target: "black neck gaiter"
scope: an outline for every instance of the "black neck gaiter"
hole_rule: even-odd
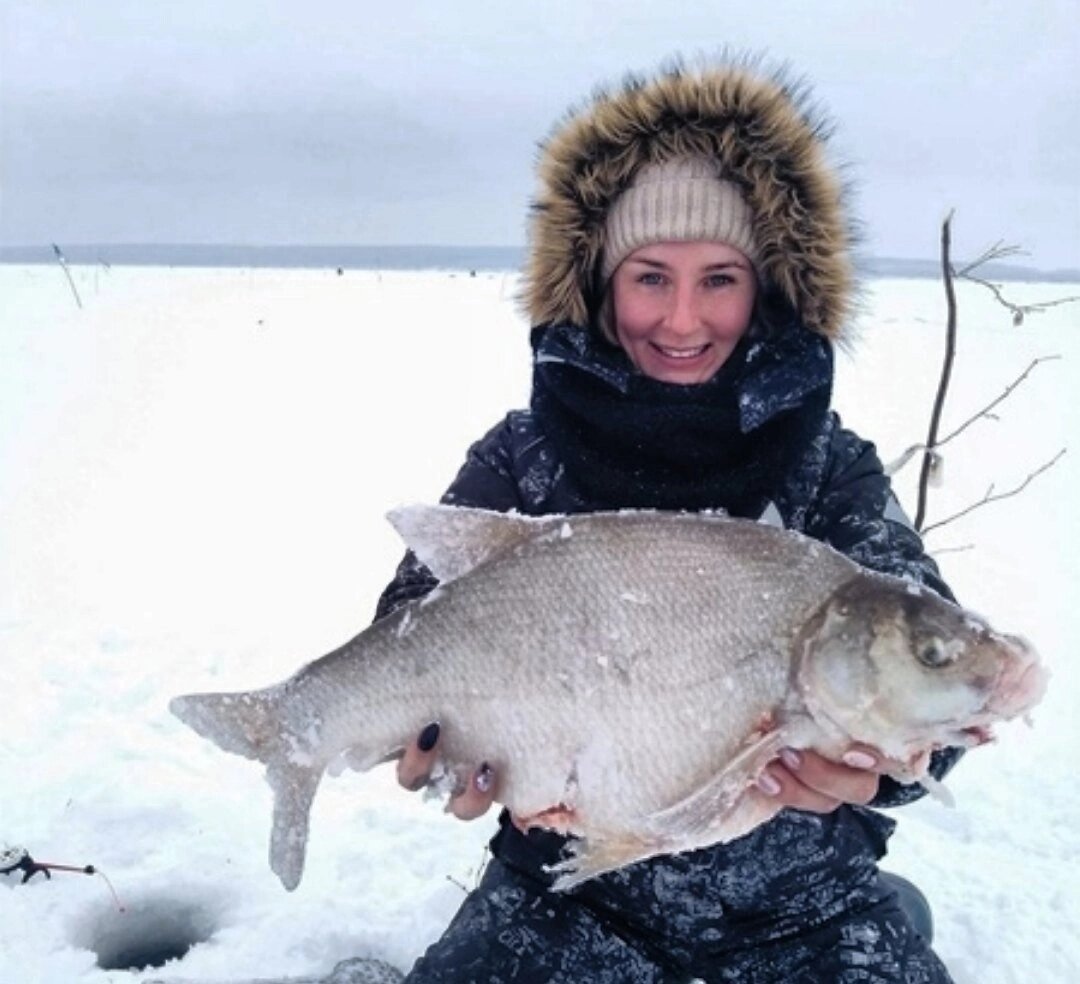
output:
[[[581,329],[565,326],[534,331],[534,367],[532,409],[560,451],[572,481],[597,509],[640,508],[687,510],[722,508],[732,515],[757,518],[819,429],[831,394],[831,356],[826,343],[807,332],[796,346],[743,340],[712,380],[694,386],[664,383],[639,374],[621,352]]]

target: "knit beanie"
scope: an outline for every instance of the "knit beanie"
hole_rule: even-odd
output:
[[[757,266],[758,253],[753,230],[753,216],[740,189],[733,183],[719,178],[713,165],[701,158],[675,158],[659,164],[649,164],[641,168],[633,182],[613,203],[606,218],[601,271],[602,283],[606,284],[621,262],[633,251],[647,244],[671,241],[706,241],[721,242],[735,247]]]

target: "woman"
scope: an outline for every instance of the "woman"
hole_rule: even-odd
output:
[[[830,408],[834,344],[841,341],[851,304],[850,231],[837,178],[824,159],[822,127],[789,84],[739,64],[692,73],[678,68],[600,96],[560,125],[544,148],[523,299],[533,328],[534,375],[530,409],[513,412],[473,446],[444,502],[534,514],[571,513],[630,507],[685,510],[722,509],[740,517],[769,517],[835,547],[869,568],[908,578],[949,594],[916,535],[904,522],[872,446],[843,428]],[[778,811],[772,820],[732,843],[631,865],[562,894],[550,893],[547,866],[557,862],[565,841],[549,831],[520,831],[505,813],[492,844],[493,861],[447,931],[412,970],[410,981],[822,981],[948,982],[948,974],[907,918],[876,866],[895,823],[865,806],[896,806],[920,794],[880,776],[884,765],[870,749],[855,747],[836,763],[810,752],[785,751],[762,777],[756,792]],[[433,576],[408,554],[380,602],[379,617],[434,587]],[[460,817],[477,816],[491,804],[500,777],[479,763],[449,808]],[[399,763],[399,778],[412,789],[424,784],[438,754],[438,724],[431,724]],[[931,770],[940,778],[956,755],[936,754]]]

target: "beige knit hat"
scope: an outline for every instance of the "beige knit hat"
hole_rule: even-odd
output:
[[[677,158],[658,164],[649,164],[640,169],[633,182],[614,202],[605,220],[605,235],[601,269],[602,282],[606,284],[620,263],[634,250],[651,243],[673,241],[714,241],[729,244],[744,254],[757,267],[758,252],[753,230],[753,216],[739,188],[731,182],[718,178],[714,165],[701,158]]]

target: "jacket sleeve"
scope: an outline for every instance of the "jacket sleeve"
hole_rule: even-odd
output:
[[[943,580],[936,564],[925,552],[922,541],[899,505],[873,444],[861,439],[852,432],[836,426],[832,434],[824,479],[815,506],[807,515],[806,533],[827,543],[868,569],[901,577],[926,586],[951,601],[956,599]]]
[[[520,498],[511,468],[509,422],[505,419],[470,447],[464,464],[440,501],[446,504],[510,511],[521,507]],[[394,578],[382,593],[377,604],[375,620],[381,619],[408,602],[426,595],[437,585],[438,580],[410,549],[398,566]]]
[[[828,543],[866,568],[901,577],[924,585],[951,601],[955,601],[936,564],[926,553],[921,540],[898,503],[873,445],[839,426],[838,421],[831,436],[825,476],[815,506],[807,513],[806,533]],[[927,791],[919,784],[903,785],[888,777],[883,777],[873,807],[899,806],[923,797]],[[933,752],[929,770],[936,779],[942,779],[964,753],[960,748],[946,748]]]

